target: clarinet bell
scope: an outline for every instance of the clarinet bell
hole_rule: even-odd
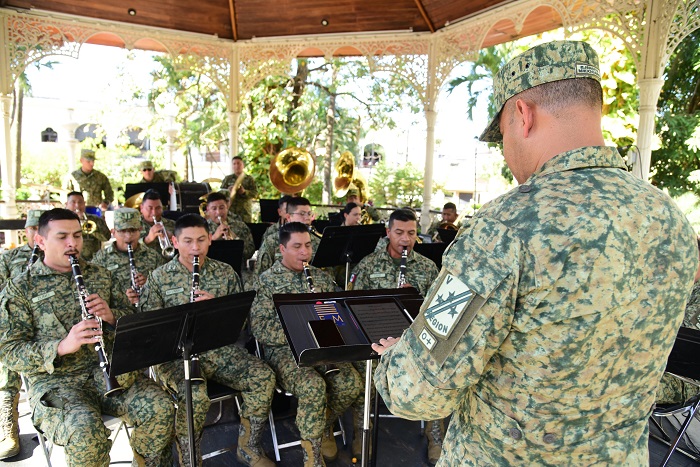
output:
[[[190,380],[193,382],[200,383],[206,381],[202,375],[201,369],[199,361],[198,355],[192,355],[190,362]]]

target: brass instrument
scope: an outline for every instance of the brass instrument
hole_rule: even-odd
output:
[[[234,183],[230,188],[229,190],[230,196],[230,200],[228,201],[232,202],[235,199],[236,193],[238,189],[241,185],[245,176],[245,172],[242,172],[236,179]]]
[[[407,247],[404,246],[402,251],[400,264],[398,277],[397,282],[397,288],[401,288],[407,283],[406,276],[407,263],[408,251]]]
[[[87,214],[77,209],[75,211],[79,218],[81,226],[82,231],[84,235],[89,235],[93,234],[97,230],[97,226],[95,222],[87,218]]]
[[[335,192],[336,197],[340,198],[345,197],[347,193],[353,185],[357,188],[362,205],[360,224],[364,225],[371,224],[372,220],[364,204],[369,198],[366,180],[360,171],[356,169],[354,155],[349,151],[345,151],[339,156],[335,166],[336,176],[334,180]]]
[[[87,298],[89,294],[85,286],[78,259],[75,255],[70,255],[69,258],[73,274],[78,292],[78,296],[81,308],[83,320],[96,320],[99,330],[102,330],[102,320],[89,312],[87,308]],[[102,371],[105,382],[106,388],[105,396],[110,396],[115,394],[124,390],[119,384],[115,378],[109,375],[110,369],[110,365],[108,361],[102,336],[96,336],[97,342],[94,348],[98,354],[99,364]]]
[[[292,147],[282,151],[271,160],[269,175],[271,182],[276,189],[283,193],[290,194],[300,192],[312,183],[315,173],[315,161],[309,152],[297,147]]]
[[[219,224],[224,226],[225,227],[223,235],[223,239],[226,240],[233,240],[235,239],[232,232],[231,233],[230,227],[222,218],[221,216],[217,216]]]
[[[138,272],[136,268],[134,254],[133,249],[130,243],[127,243],[127,250],[130,268],[131,288],[137,295],[140,300],[141,292],[141,287],[138,286],[136,282],[136,276]],[[138,308],[139,304],[139,300],[133,305]]]
[[[139,209],[143,201],[143,197],[145,194],[145,192],[141,192],[136,194],[135,194],[125,200],[124,207]]]
[[[32,252],[28,261],[27,268],[28,271],[34,263],[38,260],[39,256],[39,245],[35,243],[34,248],[33,246]]]
[[[159,225],[163,227],[163,232],[160,234],[158,236],[159,243],[162,251],[162,256],[168,259],[172,259],[175,255],[175,249],[172,244],[168,237],[167,232],[162,221],[157,221],[154,215],[153,220],[154,225]]]
[[[199,295],[200,285],[200,269],[199,256],[194,254],[192,261],[192,283],[190,293],[190,303],[194,302]],[[190,366],[190,379],[194,382],[203,382],[204,380],[201,373],[201,369],[199,363],[199,359],[197,354],[192,354],[190,358],[191,361]]]
[[[303,272],[306,280],[309,293],[315,293],[315,288],[313,283],[313,279],[310,268],[308,262],[303,262]],[[325,367],[324,374],[327,375],[333,374],[338,372],[341,370],[336,366],[328,363]]]
[[[315,227],[313,225],[309,224],[308,227],[307,227],[310,234],[320,239],[322,238],[322,233],[319,233]]]

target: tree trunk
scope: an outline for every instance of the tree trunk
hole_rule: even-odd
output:
[[[331,200],[331,181],[332,163],[334,136],[334,130],[336,123],[335,112],[336,114],[336,100],[335,87],[337,75],[337,68],[334,63],[332,71],[331,83],[329,87],[331,91],[329,98],[329,104],[326,116],[326,136],[325,151],[326,155],[324,159],[323,170],[323,194],[322,199],[324,204],[330,204]]]
[[[16,115],[15,124],[15,143],[16,147],[15,172],[15,185],[18,189],[21,185],[20,179],[21,177],[21,168],[22,150],[21,139],[22,133],[23,111],[24,87],[18,83],[17,88],[17,104],[15,108]]]

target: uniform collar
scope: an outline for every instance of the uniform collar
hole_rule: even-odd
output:
[[[543,177],[552,174],[580,169],[591,168],[616,168],[626,170],[625,163],[615,147],[604,146],[592,146],[574,149],[557,155],[548,161],[527,180],[524,184],[529,184],[533,178]]]

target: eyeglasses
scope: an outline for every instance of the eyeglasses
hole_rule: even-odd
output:
[[[298,212],[290,213],[290,215],[297,215],[301,217],[310,217],[313,215],[313,211],[307,211],[309,212],[301,211],[296,211]]]

